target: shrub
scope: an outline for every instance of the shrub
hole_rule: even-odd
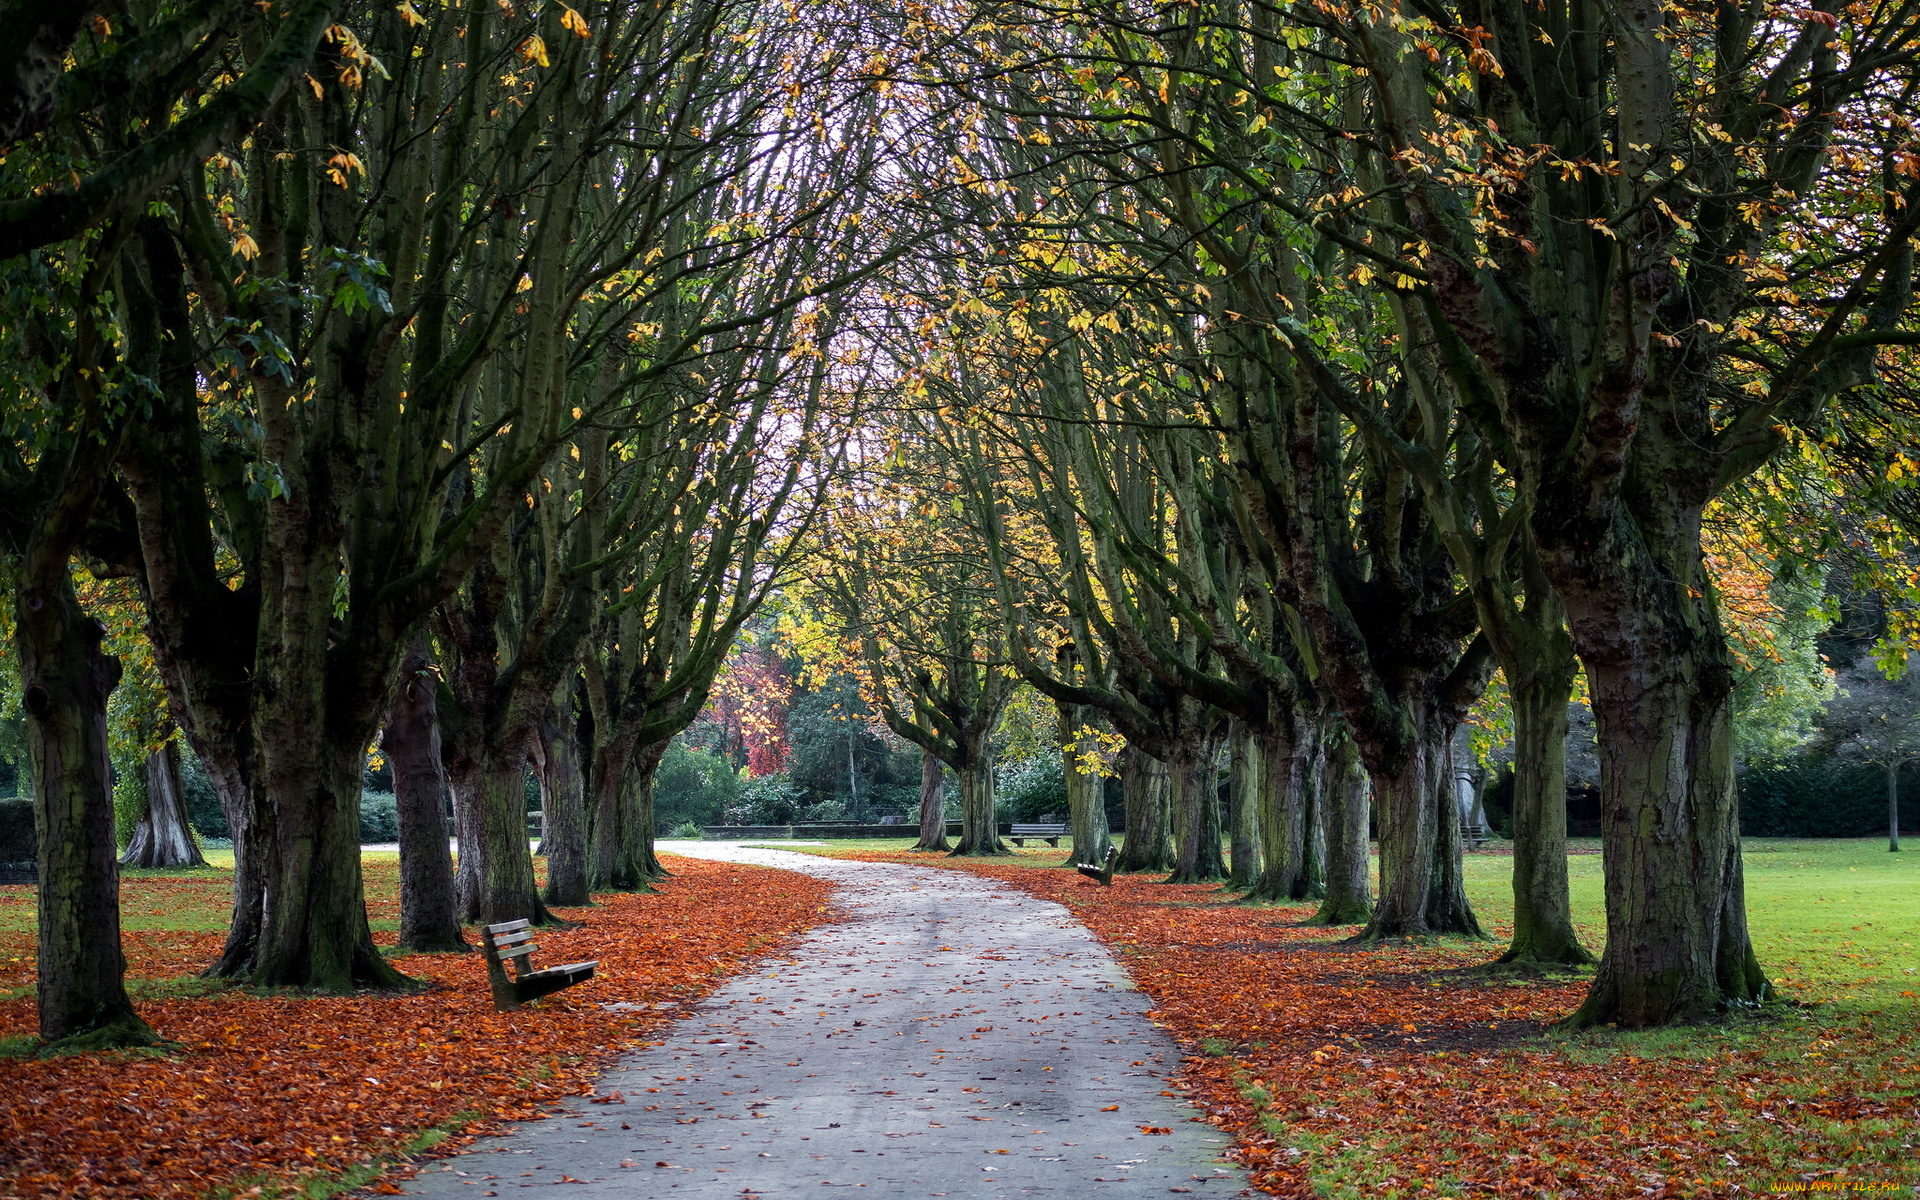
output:
[[[361,843],[395,842],[398,836],[398,826],[396,800],[392,793],[370,792],[362,795],[360,818]]]
[[[717,824],[737,801],[741,790],[740,780],[728,762],[720,755],[689,747],[676,740],[670,744],[653,779],[656,828],[662,831],[685,825]]]
[[[129,846],[139,821],[145,816],[149,801],[144,760],[130,762],[117,755],[112,765],[113,773],[112,801],[114,814],[116,844],[122,848]]]
[[[742,780],[736,801],[729,811],[730,823],[752,825],[783,825],[793,823],[797,815],[806,805],[806,792],[784,772]]]
[[[996,817],[1003,822],[1027,822],[1048,814],[1066,815],[1068,806],[1063,764],[1058,754],[1045,754],[1005,767],[996,774]]]
[[[228,839],[230,830],[216,790],[198,757],[189,751],[183,755],[182,770],[183,800],[190,826],[203,838]]]
[[[704,837],[703,831],[700,825],[687,821],[673,827],[666,836],[673,839],[700,840]]]

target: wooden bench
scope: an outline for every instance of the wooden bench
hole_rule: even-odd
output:
[[[598,960],[569,964],[543,969],[533,969],[529,955],[536,947],[528,920],[519,920],[482,927],[482,945],[496,1011],[508,1011],[536,998],[553,993],[593,977]],[[509,977],[505,963],[514,959],[513,977]]]
[[[1110,845],[1104,864],[1080,863],[1075,865],[1079,874],[1094,880],[1103,886],[1110,886],[1114,875],[1119,855],[1118,849]]]
[[[1049,845],[1057,848],[1059,839],[1068,833],[1069,826],[1065,823],[1016,823],[1011,826],[1010,839],[1018,846],[1024,847],[1024,842],[1028,837],[1043,840]]]

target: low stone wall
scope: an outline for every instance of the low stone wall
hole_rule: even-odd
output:
[[[895,825],[834,823],[813,825],[719,826],[702,826],[703,837],[716,840],[765,840],[788,839],[815,840],[855,838],[897,838],[910,841],[918,839],[918,825],[904,823]],[[960,823],[949,821],[948,830],[950,837],[960,834]]]

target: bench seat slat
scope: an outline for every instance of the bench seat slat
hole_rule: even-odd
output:
[[[519,977],[523,980],[565,976],[591,971],[598,966],[598,960],[541,969]]]

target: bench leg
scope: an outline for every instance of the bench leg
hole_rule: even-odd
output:
[[[491,944],[489,937],[483,931],[482,946],[487,968],[491,993],[496,1011],[503,1012],[519,1008],[521,1003],[515,983],[508,975],[505,965],[500,959]]]
[[[1059,838],[1057,837],[1050,837],[1045,840],[1049,846],[1057,849]]]
[[[1009,836],[1009,840],[1013,842],[1017,847],[1024,848],[1024,837],[1015,837]]]

